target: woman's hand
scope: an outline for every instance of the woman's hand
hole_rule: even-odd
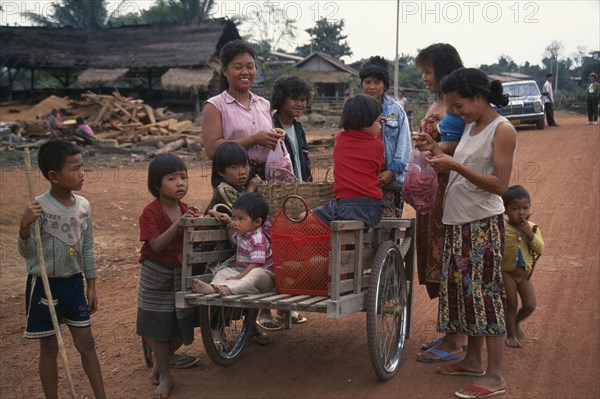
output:
[[[418,133],[415,138],[415,146],[418,150],[422,152],[427,151],[431,151],[431,150],[436,143],[435,142],[431,135],[424,133]]]
[[[456,159],[446,154],[440,154],[426,159],[427,161],[437,173],[443,172],[445,173],[451,171],[456,171],[460,164]]]
[[[284,130],[279,128],[274,128],[270,130],[263,130],[258,132],[253,135],[254,141],[256,145],[260,145],[266,147],[273,150],[276,146],[278,141],[284,137]]]
[[[389,183],[393,180],[394,176],[394,172],[392,171],[387,170],[382,172],[379,175],[379,181],[381,186],[385,185]]]
[[[436,142],[432,136],[428,134],[424,133],[418,133],[415,138],[415,146],[419,151],[424,152],[428,151],[434,155],[440,155],[445,153],[441,148],[438,142]]]

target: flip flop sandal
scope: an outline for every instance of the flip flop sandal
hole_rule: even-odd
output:
[[[249,336],[248,339],[250,342],[254,342],[262,346],[270,345],[273,341],[272,337],[264,333],[256,333]]]
[[[307,321],[307,318],[304,317],[297,312],[293,311],[291,319],[292,324],[301,324]],[[286,316],[282,314],[277,314],[276,318],[285,322]]]
[[[437,338],[435,339],[430,341],[422,344],[420,347],[421,350],[427,350],[436,346],[442,343],[442,338]]]
[[[295,324],[301,324],[307,321],[307,318],[303,317],[301,314],[297,313],[298,314],[292,314],[292,323]]]
[[[506,393],[506,389],[504,388],[494,391],[492,391],[486,388],[478,386],[472,383],[462,389],[454,393],[458,398],[469,399],[487,398],[502,395]]]
[[[463,356],[464,352],[462,351],[458,353],[449,353],[435,348],[431,348],[426,351],[422,353],[418,354],[417,358],[416,360],[420,362],[429,363],[445,362],[446,361],[459,359]],[[427,353],[432,354],[438,357],[436,358],[431,358],[424,356]]]
[[[262,319],[264,320],[257,320],[256,323],[259,327],[265,330],[273,331],[277,331],[282,329],[282,326],[278,323],[276,319],[270,319],[272,320],[266,319]]]
[[[436,368],[435,372],[438,374],[456,376],[465,376],[480,377],[486,374],[485,370],[480,372],[472,371],[468,370],[457,364],[452,363],[454,364],[450,364]]]
[[[169,363],[169,367],[171,368],[178,369],[184,369],[193,367],[199,363],[200,359],[197,357],[185,355],[182,354],[182,355]]]

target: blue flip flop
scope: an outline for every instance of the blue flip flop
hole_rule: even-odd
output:
[[[438,345],[442,343],[443,339],[441,338],[437,338],[425,343],[420,346],[420,349],[423,350],[427,350]],[[429,343],[433,343],[433,345],[429,346],[428,345]]]
[[[422,353],[429,353],[438,356],[438,358],[434,358],[422,357],[421,354],[418,355],[416,360],[420,362],[429,363],[433,363],[442,362],[459,359],[464,355],[464,351],[457,353],[452,354],[435,348],[431,348]]]

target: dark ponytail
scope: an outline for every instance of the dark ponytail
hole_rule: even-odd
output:
[[[493,80],[490,84],[490,93],[488,99],[491,103],[496,105],[500,107],[505,106],[509,103],[509,98],[508,94],[503,94],[503,86],[499,80]]]
[[[479,69],[473,68],[459,68],[443,78],[441,82],[441,90],[443,94],[456,93],[463,98],[474,98],[477,94],[481,95],[491,103],[500,106],[504,106],[508,104],[508,95],[503,93],[503,88],[501,82],[497,80],[490,81],[487,75]]]

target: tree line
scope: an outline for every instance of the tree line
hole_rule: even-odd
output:
[[[97,28],[126,25],[201,21],[210,17],[210,11],[215,5],[215,0],[156,0],[152,6],[144,10],[130,11],[131,0],[122,0],[112,13],[108,11],[106,0],[59,0],[51,4],[50,11],[46,16],[27,11],[22,14],[34,25],[52,27]],[[497,63],[480,65],[480,69],[489,74],[498,74],[504,72],[518,72],[531,76],[541,86],[549,72],[554,73],[560,108],[576,102],[591,72],[600,73],[600,51],[588,51],[580,46],[574,54],[563,56],[564,49],[561,42],[554,40],[545,49],[542,65],[536,65],[526,62],[522,65],[517,65],[509,55],[500,55]],[[244,16],[238,16],[235,21],[242,30],[245,39],[255,44],[259,57],[266,62],[273,51],[288,52],[297,42],[297,28],[294,23],[276,3],[264,3],[271,18],[261,19],[255,10]],[[308,43],[295,45],[294,55],[306,56],[315,51],[320,51],[337,58],[353,55],[347,40],[347,35],[343,34],[344,20],[332,21],[323,18],[316,21],[314,26],[305,30],[309,37]],[[399,58],[400,69],[399,86],[404,88],[420,90],[424,89],[421,80],[420,71],[414,64],[414,57],[403,53]],[[266,76],[273,79],[290,69],[284,69],[275,73],[266,72]],[[366,60],[362,60],[353,65],[358,68]],[[389,76],[394,76],[392,69]],[[391,66],[395,63],[390,59]]]

